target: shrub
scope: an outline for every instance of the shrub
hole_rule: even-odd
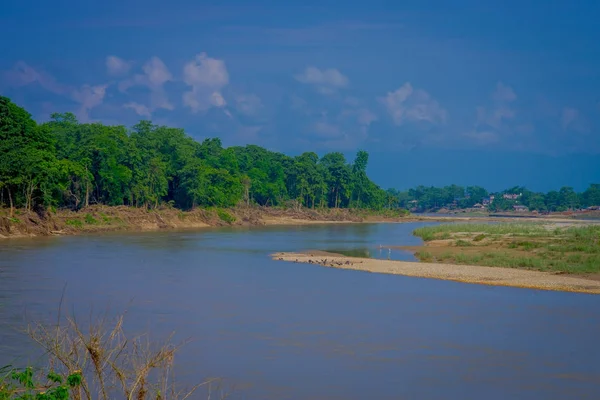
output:
[[[90,213],[86,214],[84,220],[86,224],[88,224],[93,225],[98,223],[98,222]]]
[[[226,211],[222,209],[217,209],[217,214],[220,219],[225,222],[229,224],[230,224],[236,221],[236,218],[230,214]]]
[[[82,228],[83,226],[83,224],[81,220],[75,219],[66,219],[65,222],[66,225],[71,226],[77,228]]]

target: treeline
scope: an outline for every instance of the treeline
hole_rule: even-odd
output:
[[[0,206],[33,208],[51,206],[78,209],[92,204],[125,205],[152,208],[166,203],[185,210],[198,206],[231,207],[240,203],[276,206],[291,202],[312,208],[321,207],[382,209],[393,202],[389,194],[373,183],[366,174],[369,153],[359,151],[352,163],[348,163],[342,153],[332,152],[320,158],[313,151],[292,157],[253,145],[223,148],[220,139],[207,139],[200,143],[185,134],[182,129],[154,125],[149,121],[142,121],[129,130],[122,126],[109,126],[98,123],[81,124],[72,113],[52,114],[49,122],[37,124],[28,112],[0,95]]]
[[[563,187],[559,190],[545,193],[531,191],[524,187],[515,187],[499,192],[489,192],[484,188],[477,186],[464,187],[455,185],[446,186],[441,188],[420,186],[406,191],[397,191],[393,189],[388,190],[389,196],[394,199],[392,206],[405,208],[415,211],[431,211],[443,208],[454,209],[472,208],[477,205],[485,205],[489,211],[504,211],[514,209],[514,205],[522,205],[532,211],[547,212],[557,212],[591,207],[600,205],[600,184],[592,184],[585,191],[578,193],[571,187]]]

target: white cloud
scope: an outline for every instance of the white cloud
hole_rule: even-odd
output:
[[[17,87],[25,86],[30,84],[37,83],[45,89],[55,94],[66,94],[70,92],[69,86],[58,83],[55,78],[43,71],[39,71],[22,61],[18,61],[11,70],[4,72],[4,79],[9,85]]]
[[[89,121],[89,114],[90,110],[102,104],[105,96],[108,85],[93,85],[85,84],[80,87],[76,87],[59,83],[54,77],[43,71],[37,70],[22,61],[18,61],[12,69],[4,73],[4,77],[10,86],[19,87],[33,84],[37,84],[49,92],[59,95],[67,97],[81,105],[76,112],[77,117],[83,122]]]
[[[495,91],[492,93],[491,98],[493,101],[493,106],[488,108],[481,106],[476,108],[477,114],[476,127],[488,127],[484,129],[500,130],[508,121],[513,120],[516,116],[516,111],[511,107],[510,103],[514,102],[517,98],[517,96],[512,88],[498,81]]]
[[[125,108],[132,109],[139,115],[144,117],[151,118],[151,113],[150,109],[146,106],[135,102],[131,102],[124,105]]]
[[[131,63],[124,60],[116,56],[110,56],[106,57],[106,65],[108,74],[114,76],[123,75],[130,71]]]
[[[263,107],[263,105],[260,98],[253,94],[242,94],[235,97],[237,111],[238,110],[241,113],[249,116],[253,116],[257,114]]]
[[[191,90],[183,94],[183,104],[191,108],[192,112],[205,111],[212,107],[224,107],[227,103],[220,91],[229,83],[229,76],[224,61],[208,57],[205,53],[200,53],[195,59],[185,64],[183,70],[183,79],[186,84],[191,87]]]
[[[348,84],[348,78],[336,69],[327,69],[321,70],[315,67],[307,67],[303,73],[295,75],[295,79],[302,83],[312,85],[316,87],[318,91],[324,94],[332,94],[338,89],[346,87]]]
[[[445,122],[447,118],[447,111],[439,105],[439,103],[423,90],[419,89],[414,90],[409,81],[395,91],[389,93],[384,97],[380,98],[380,100],[387,110],[396,125],[401,125],[407,122],[416,122],[425,121],[434,124],[440,124]]]
[[[174,106],[169,100],[164,88],[165,84],[173,80],[173,76],[160,58],[154,56],[142,66],[143,74],[135,74],[132,78],[121,81],[118,86],[121,92],[125,92],[130,88],[134,86],[144,86],[150,90],[150,105],[145,108],[150,114],[158,109],[174,110]],[[133,103],[127,103],[130,105]]]
[[[85,122],[89,120],[89,111],[93,108],[99,106],[103,102],[106,92],[107,85],[101,85],[91,86],[86,84],[79,89],[74,90],[71,97],[76,101],[80,103],[80,108],[77,115],[80,120]]]

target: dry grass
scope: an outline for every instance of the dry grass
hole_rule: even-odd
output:
[[[60,309],[56,324],[32,323],[27,328],[27,334],[44,350],[48,365],[40,370],[40,377],[44,379],[47,373],[54,373],[65,377],[75,373],[81,375],[81,384],[70,388],[70,398],[77,400],[87,400],[98,399],[105,400],[118,398],[142,400],[148,399],[161,400],[165,399],[184,400],[193,395],[197,398],[202,397],[197,391],[201,388],[207,392],[204,398],[214,398],[223,399],[229,396],[224,390],[223,381],[219,378],[208,379],[188,389],[182,390],[175,378],[173,369],[176,353],[184,343],[177,345],[171,343],[172,336],[162,344],[152,343],[146,335],[130,337],[124,333],[124,314],[114,318],[104,316],[90,319],[90,323],[85,325],[73,317],[61,318]],[[45,387],[39,387],[40,394]]]

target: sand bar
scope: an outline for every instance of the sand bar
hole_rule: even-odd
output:
[[[271,255],[273,259],[282,261],[308,263],[337,268],[363,271],[377,273],[391,274],[449,280],[467,283],[528,288],[535,289],[600,294],[600,281],[591,280],[580,277],[527,270],[508,268],[432,263],[399,261],[349,257],[310,251],[303,253],[276,253]]]

